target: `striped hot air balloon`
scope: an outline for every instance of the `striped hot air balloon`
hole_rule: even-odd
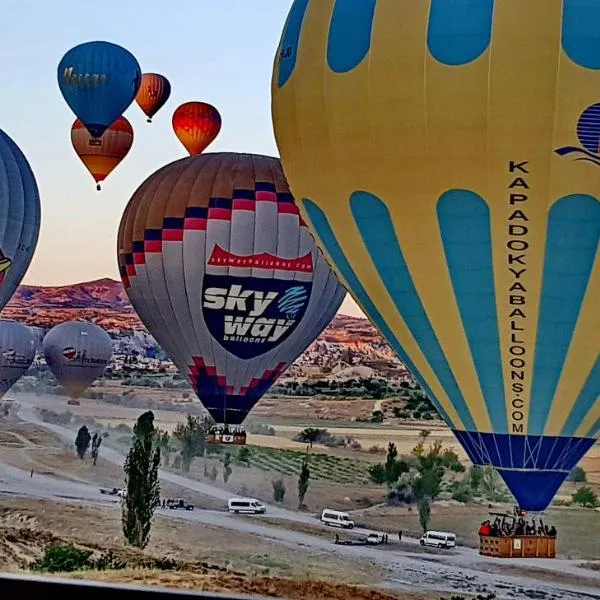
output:
[[[71,140],[75,151],[97,184],[97,190],[101,189],[100,183],[116,168],[129,152],[133,144],[134,134],[131,124],[125,117],[121,116],[98,138],[93,138],[79,119],[74,121],[71,131]]]
[[[35,356],[36,350],[36,344],[34,336],[30,328],[14,320],[0,319],[0,400],[9,389],[27,372]]]
[[[285,172],[303,214],[342,281],[422,385],[475,464],[495,466],[524,510],[546,509],[567,475],[600,435],[600,93],[600,2],[577,0],[296,0],[292,5],[276,59],[272,86],[274,127]]]
[[[249,154],[220,153],[190,157],[171,163],[150,176],[133,195],[122,217],[118,237],[118,258],[121,275],[130,300],[145,325],[176,364],[181,374],[189,379],[198,397],[217,423],[239,425],[280,374],[300,355],[332,319],[346,293],[318,250],[299,214],[277,159]]]
[[[199,154],[205,150],[216,137],[220,131],[221,127],[221,117],[217,109],[208,103],[200,102],[187,102],[178,107],[173,114],[172,123],[174,131],[177,137],[186,149],[192,156]]]
[[[154,73],[144,73],[142,76],[141,84],[136,97],[136,101],[142,111],[146,114],[148,123],[152,123],[152,117],[164,106],[171,94],[171,87],[170,83],[166,77],[162,75]]]

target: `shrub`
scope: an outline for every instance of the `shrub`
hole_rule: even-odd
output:
[[[79,549],[69,543],[68,545],[55,545],[47,548],[42,558],[32,563],[30,567],[33,571],[54,573],[59,572],[69,572],[89,568],[92,566],[90,559],[93,552]]]
[[[588,487],[581,487],[578,491],[572,494],[572,502],[581,506],[586,507],[593,508],[598,506],[598,499],[596,495],[592,489]]]
[[[473,493],[471,489],[468,485],[463,484],[456,488],[452,495],[452,498],[457,501],[463,503],[468,503],[472,501],[473,497]]]
[[[284,499],[286,491],[285,485],[282,479],[280,478],[272,481],[273,491],[273,496],[276,503],[282,503]]]
[[[579,483],[583,483],[587,482],[587,475],[585,470],[581,467],[577,466],[569,472],[568,481],[573,482]]]

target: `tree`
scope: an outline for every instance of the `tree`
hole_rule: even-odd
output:
[[[250,448],[247,446],[240,446],[240,447],[237,454],[237,459],[240,463],[244,463],[245,465],[249,467],[249,462],[251,451],[250,453]]]
[[[468,481],[470,486],[475,494],[478,492],[483,479],[484,473],[482,468],[476,465],[470,467],[468,474]]]
[[[225,452],[223,459],[223,477],[224,483],[227,483],[232,473],[231,462],[231,456],[229,452]]]
[[[381,464],[375,464],[368,468],[369,476],[370,480],[374,483],[378,485],[383,485],[387,480],[387,474],[385,466]]]
[[[218,474],[218,473],[217,469],[215,465],[213,465],[209,475],[209,477],[213,482],[216,481]]]
[[[211,424],[210,420],[206,418],[196,417],[188,414],[185,423],[178,423],[173,433],[173,437],[177,440],[181,448],[182,466],[183,471],[189,471],[194,457],[205,455],[205,438],[210,428]]]
[[[568,481],[578,483],[583,483],[587,482],[587,475],[585,470],[581,467],[577,466],[569,472]]]
[[[170,462],[170,454],[172,450],[171,443],[171,437],[168,431],[164,430],[158,430],[155,438],[155,442],[156,446],[160,449],[161,453],[162,461],[163,466],[168,467]]]
[[[306,428],[296,436],[295,440],[304,443],[308,443],[310,448],[312,448],[314,443],[318,441],[320,437],[327,433],[328,430],[309,427]]]
[[[582,487],[576,492],[572,494],[572,499],[573,503],[578,504],[584,507],[594,508],[599,506],[598,499],[595,493],[591,488],[587,487]]]
[[[91,454],[93,461],[93,465],[95,466],[97,462],[98,455],[100,446],[102,442],[102,437],[95,433],[92,439],[92,445]]]
[[[421,499],[418,503],[419,521],[424,534],[428,529],[429,524],[431,516],[431,499],[426,497]]]
[[[155,446],[155,440],[156,430],[154,426],[154,416],[152,411],[147,411],[139,417],[134,428],[134,438],[124,465],[125,477],[125,485],[127,494],[122,503],[122,524],[124,536],[129,544],[142,549],[148,544],[155,506],[159,503],[160,495],[158,472],[160,461],[160,449]]]
[[[286,490],[283,480],[280,477],[279,479],[272,481],[273,491],[273,495],[275,502],[279,503],[283,502],[285,496]]]
[[[89,447],[91,439],[91,436],[87,427],[88,426],[83,425],[79,430],[76,437],[75,444],[77,454],[80,459],[84,459],[86,453]]]
[[[308,459],[306,456],[302,462],[302,466],[298,481],[298,508],[302,508],[304,505],[304,499],[309,487],[310,471],[308,464]]]

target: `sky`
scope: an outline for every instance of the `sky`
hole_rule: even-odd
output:
[[[274,55],[292,0],[120,0],[55,0],[2,0],[0,7],[0,36],[3,48],[0,58],[2,89],[0,96],[0,127],[19,145],[31,164],[39,186],[42,205],[42,223],[37,250],[23,283],[38,285],[61,285],[107,277],[119,279],[116,260],[116,237],[121,215],[130,197],[142,181],[161,166],[188,155],[172,131],[171,116],[177,105],[190,100],[206,101],[218,107],[223,119],[222,131],[207,151],[238,151],[278,156],[270,114],[270,82]],[[135,54],[143,70],[165,74],[173,85],[170,99],[149,125],[135,102],[124,114],[134,126],[135,138],[131,152],[96,192],[94,181],[75,154],[70,141],[70,130],[75,117],[59,92],[56,70],[61,57],[73,46],[91,40],[103,40],[119,44]],[[363,316],[349,296],[341,308],[341,313]]]

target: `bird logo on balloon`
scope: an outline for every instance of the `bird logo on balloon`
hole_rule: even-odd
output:
[[[574,161],[581,161],[590,162],[600,167],[600,102],[590,106],[584,110],[579,119],[577,125],[577,136],[582,147],[572,146],[567,146],[556,149],[555,152],[560,156],[565,156],[571,154],[575,154]]]

